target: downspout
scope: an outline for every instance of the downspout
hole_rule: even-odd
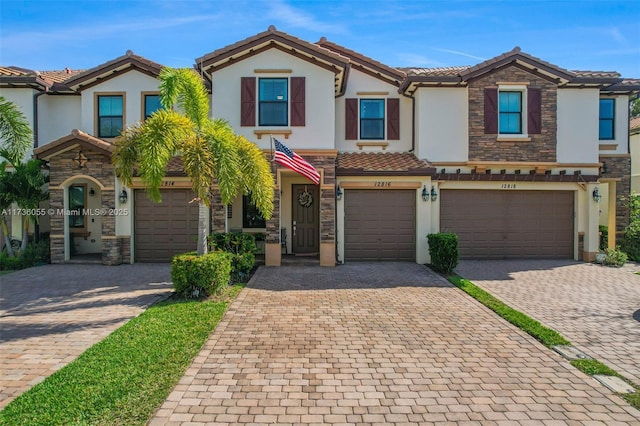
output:
[[[416,109],[415,96],[411,95],[407,95],[406,93],[402,92],[401,91],[402,96],[406,97],[411,99],[412,103],[412,130],[411,145],[411,149],[408,151],[414,153],[415,151],[416,128]]]
[[[38,123],[38,98],[48,92],[48,88],[45,87],[44,91],[41,91],[33,95],[33,125],[34,123],[33,136],[34,140],[33,147],[34,149],[38,148],[39,144]]]

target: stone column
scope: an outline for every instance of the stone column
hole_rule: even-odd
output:
[[[59,264],[65,262],[65,230],[64,221],[66,220],[66,216],[62,214],[64,207],[64,190],[61,188],[49,189],[49,194],[50,204],[49,211],[54,213],[50,215],[50,248],[51,264]]]
[[[102,257],[102,263],[105,265],[120,265],[122,262],[122,256],[121,243],[120,239],[116,237],[115,228],[115,216],[111,215],[105,215],[101,217],[101,235]],[[112,188],[111,190],[102,190],[101,193],[102,200],[101,208],[106,209],[110,209],[115,207],[115,192]]]
[[[280,187],[276,186],[274,190],[274,209],[271,219],[267,220],[266,225],[265,250],[265,266],[281,266],[281,252],[280,213],[281,205],[280,207],[281,194]]]

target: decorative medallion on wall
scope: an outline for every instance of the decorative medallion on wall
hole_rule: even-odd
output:
[[[307,208],[311,206],[313,202],[313,198],[311,193],[307,191],[306,187],[305,186],[305,190],[299,194],[298,199],[298,203],[303,207]]]
[[[73,160],[74,162],[80,169],[86,166],[86,163],[90,160],[84,154],[81,149],[80,149],[77,155],[78,156],[75,156]]]

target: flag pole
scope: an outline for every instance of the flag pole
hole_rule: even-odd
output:
[[[274,159],[273,150],[273,137],[271,133],[270,136],[270,152],[271,156],[270,160],[272,163]]]

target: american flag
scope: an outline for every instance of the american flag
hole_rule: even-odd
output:
[[[276,149],[274,157],[274,161],[306,177],[317,185],[320,181],[320,174],[313,166],[289,148],[274,138],[275,146]]]

